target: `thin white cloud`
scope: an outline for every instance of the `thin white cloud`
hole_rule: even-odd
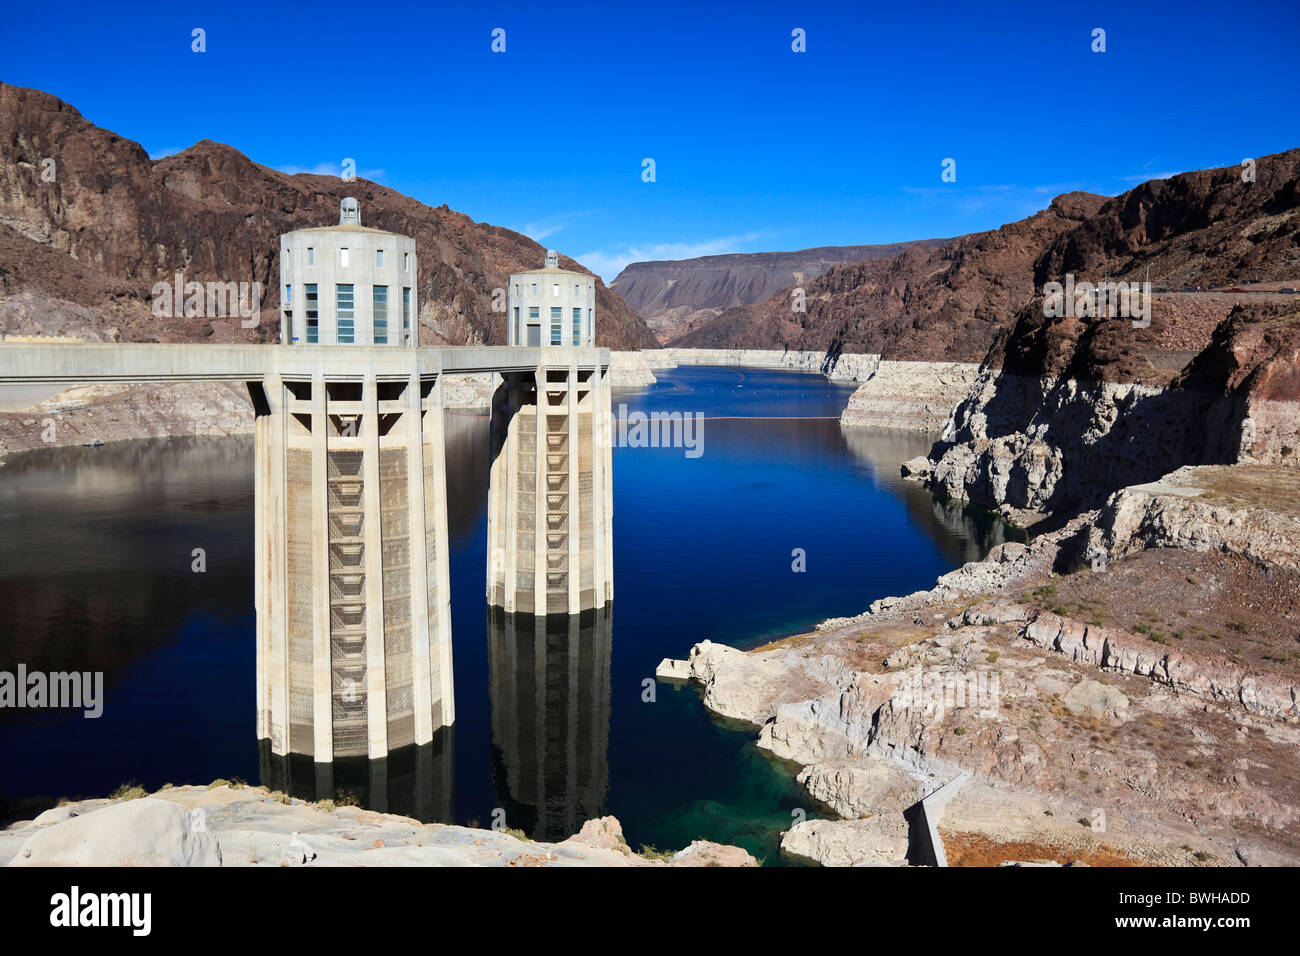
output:
[[[521,227],[511,227],[515,231],[519,232],[539,242],[567,228],[571,221],[577,218],[592,214],[594,210],[584,210],[555,215],[536,221],[527,223]]]
[[[1139,184],[1148,181],[1155,180],[1168,179],[1180,174],[1177,170],[1172,172],[1160,172],[1144,173],[1121,176],[1119,177],[1120,181],[1135,184]]]
[[[326,176],[342,177],[343,167],[341,162],[325,162],[317,163],[314,167],[307,167],[295,165],[288,165],[277,167],[278,171],[290,175],[305,173]],[[355,173],[355,177],[375,181],[381,181],[385,175],[385,169],[358,169]]]
[[[630,262],[685,259],[746,251],[743,247],[763,237],[764,233],[754,232],[741,235],[720,237],[693,242],[677,242],[625,247],[613,250],[595,250],[576,257],[584,266],[601,276],[606,283],[611,282]]]

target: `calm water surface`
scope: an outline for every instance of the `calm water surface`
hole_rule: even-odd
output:
[[[557,627],[490,615],[483,604],[488,464],[487,418],[466,410],[447,414],[447,454],[457,723],[434,758],[435,817],[487,826],[501,807],[507,824],[547,838],[563,837],[590,815],[616,814],[632,846],[679,847],[696,838],[742,844],[771,863],[779,862],[774,834],[789,826],[793,809],[818,813],[785,769],[752,746],[753,732],[711,720],[693,689],[657,684],[654,702],[645,701],[644,683],[664,656],[680,657],[703,638],[747,647],[808,628],[827,617],[858,613],[879,596],[912,592],[1004,539],[1005,527],[982,513],[936,502],[925,490],[898,479],[898,463],[929,449],[924,436],[841,428],[836,419],[852,390],[809,374],[700,367],[661,372],[656,387],[615,393],[615,409],[702,412],[703,455],[688,459],[680,448],[614,449],[615,601],[610,612]],[[149,787],[235,777],[256,781],[264,771],[255,738],[252,441],[175,439],[35,452],[7,459],[0,479],[0,669],[104,671],[106,702],[98,721],[59,712],[0,710],[0,808],[34,796],[100,796],[131,779]],[[389,767],[390,789],[409,777],[410,766]],[[206,551],[206,573],[191,571],[195,547]],[[792,571],[795,548],[806,554],[806,572]]]

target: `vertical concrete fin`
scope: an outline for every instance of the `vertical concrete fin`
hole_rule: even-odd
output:
[[[327,408],[325,377],[318,369],[311,378],[311,494],[312,550],[312,676],[314,758],[317,763],[329,763],[333,761],[332,678],[329,572],[330,568],[330,550],[328,516]]]
[[[379,448],[379,421],[377,383],[374,374],[366,374],[362,390],[363,409],[361,429],[362,445],[365,594],[366,605],[365,624],[368,753],[372,760],[387,755],[387,700],[384,631],[383,554],[381,516],[381,494]]]
[[[425,427],[422,408],[421,379],[416,364],[407,380],[405,395],[406,459],[410,564],[410,602],[412,654],[412,690],[415,744],[420,745],[431,743],[435,729],[433,722],[433,689],[431,685],[431,645],[441,638],[429,618],[427,597],[429,577],[427,557],[424,464]]]
[[[454,681],[449,566],[449,529],[448,524],[445,443],[445,427],[442,374],[440,370],[430,393],[425,422],[426,432],[432,448],[432,474],[433,500],[425,505],[433,510],[435,533],[435,568],[430,570],[430,580],[435,588],[436,642],[432,650],[439,678],[436,700],[441,706],[441,726],[451,726],[455,718]]]

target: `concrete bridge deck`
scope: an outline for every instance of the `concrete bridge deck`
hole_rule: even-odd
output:
[[[415,370],[425,379],[445,374],[535,371],[540,365],[563,366],[573,364],[582,369],[609,367],[609,349],[597,348],[475,346],[410,348],[389,346],[305,345],[254,345],[107,343],[23,343],[0,343],[0,385],[128,383],[194,381],[261,381],[272,370],[290,381],[328,368],[331,379],[345,378],[352,367],[359,382],[368,371],[380,379],[405,379]]]

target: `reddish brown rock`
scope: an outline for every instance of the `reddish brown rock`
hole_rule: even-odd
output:
[[[1293,213],[1300,200],[1300,149],[1256,159],[1256,181],[1242,182],[1240,166],[1186,173],[1146,183],[1112,199],[1079,192],[1057,197],[1046,210],[993,231],[965,236],[938,248],[909,248],[893,258],[839,266],[807,284],[807,313],[793,312],[788,288],[757,304],[729,309],[671,343],[678,346],[725,348],[776,348],[880,353],[891,359],[977,361],[987,356],[999,367],[1005,359],[1026,369],[1053,367],[1083,376],[1128,376],[1125,382],[1167,381],[1206,341],[1209,331],[1236,301],[1281,300],[1284,296],[1207,291],[1240,283],[1260,283],[1248,289],[1298,285],[1295,249],[1300,239],[1300,221]],[[1157,295],[1150,328],[1135,331],[1130,322],[1078,323],[1074,320],[1042,321],[1041,305],[1031,301],[1047,281],[1060,280],[1070,272],[1080,281],[1144,281],[1149,278]],[[1074,343],[1087,336],[1086,354],[1074,363]],[[1069,349],[1052,342],[1063,337]]]
[[[87,122],[73,107],[42,91],[0,84],[0,140],[5,152],[0,181],[0,293],[37,289],[46,297],[90,308],[125,341],[270,341],[278,333],[278,313],[279,235],[292,229],[336,223],[340,198],[355,195],[361,202],[363,224],[415,237],[418,243],[421,340],[426,344],[505,343],[505,315],[491,311],[493,289],[505,287],[509,273],[542,264],[545,249],[529,238],[503,228],[474,221],[444,205],[434,208],[372,182],[306,174],[286,175],[253,162],[233,148],[205,140],[176,155],[151,161],[141,146]],[[152,285],[183,270],[186,281],[260,282],[264,290],[264,320],[258,328],[241,329],[237,320],[157,319],[148,306]],[[642,320],[597,278],[598,344],[615,348],[651,348],[657,344]],[[55,182],[42,181],[42,159],[55,159]],[[587,271],[570,258],[561,257],[563,267]]]

